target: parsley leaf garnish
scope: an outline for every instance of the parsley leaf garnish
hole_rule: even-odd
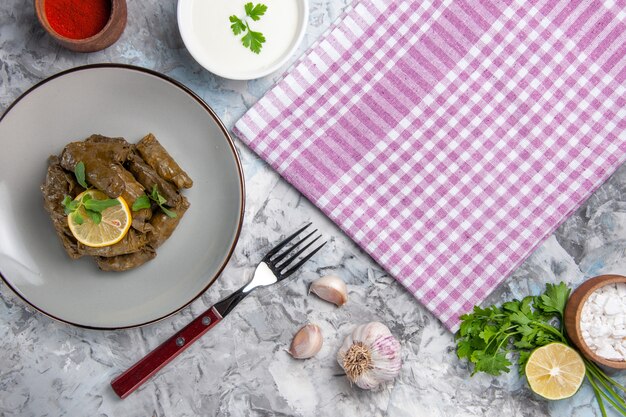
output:
[[[74,200],[68,195],[65,196],[62,204],[65,210],[65,214],[69,216],[73,216],[74,221],[79,225],[83,223],[84,221],[79,209],[82,207],[84,211],[95,224],[100,224],[102,217],[101,213],[106,209],[120,204],[120,202],[116,199],[95,200],[90,194],[85,194],[78,200]]]
[[[245,7],[246,15],[249,17],[253,20],[256,21],[260,20],[260,17],[264,15],[267,10],[267,6],[263,4],[260,3],[255,6],[254,7],[252,2],[245,4],[244,9]]]
[[[136,199],[131,208],[132,211],[138,211],[142,209],[146,209],[151,207],[150,198],[146,195],[142,195]]]
[[[263,44],[266,40],[264,36],[261,32],[256,32],[249,29],[248,26],[248,33],[241,39],[244,46],[250,49],[253,53],[259,54],[261,50]]]
[[[75,169],[74,171],[77,181],[82,187],[86,189],[89,188],[86,182],[85,178],[85,167],[84,162],[80,161],[75,165]]]
[[[231,15],[229,18],[231,30],[235,36],[245,33],[245,34],[241,39],[242,45],[258,55],[261,52],[262,46],[266,39],[264,35],[260,32],[254,31],[250,28],[248,22],[235,15]],[[259,3],[255,5],[250,2],[244,5],[244,9],[247,17],[254,21],[259,21],[266,11],[268,7],[266,5]]]
[[[229,17],[230,22],[232,23],[231,26],[230,26],[234,34],[234,35],[238,35],[243,32],[246,31],[247,27],[246,25],[241,19],[234,15],[233,15]]]
[[[147,208],[151,208],[151,204],[150,200],[154,201],[168,217],[176,219],[177,215],[174,211],[170,210],[164,206],[168,202],[158,191],[157,185],[155,184],[152,189],[151,193],[148,195],[142,195],[136,199],[132,206],[132,211],[136,211]]]

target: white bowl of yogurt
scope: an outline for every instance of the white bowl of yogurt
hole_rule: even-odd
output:
[[[179,0],[177,8],[178,25],[181,36],[186,47],[194,59],[207,70],[222,77],[237,80],[248,80],[262,77],[275,71],[285,63],[298,47],[304,36],[308,22],[308,0]]]

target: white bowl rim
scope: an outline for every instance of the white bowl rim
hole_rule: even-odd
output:
[[[207,70],[214,74],[227,79],[236,80],[251,80],[260,78],[270,74],[276,71],[290,59],[302,42],[308,25],[309,13],[309,0],[293,0],[300,2],[302,6],[303,13],[299,30],[291,47],[284,53],[282,58],[278,60],[271,66],[257,72],[250,72],[248,76],[239,76],[225,73],[210,67],[206,61],[199,58],[189,46],[191,44],[190,39],[181,28],[188,22],[181,22],[181,9],[186,3],[194,0],[178,0],[177,5],[177,22],[180,34],[186,49],[191,55],[197,63]]]

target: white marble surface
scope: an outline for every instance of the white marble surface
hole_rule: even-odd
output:
[[[497,379],[485,376],[470,377],[466,365],[455,358],[452,335],[315,208],[238,141],[247,183],[247,203],[243,231],[233,258],[217,283],[201,298],[175,316],[146,328],[107,332],[79,329],[55,322],[25,306],[2,282],[0,288],[0,415],[5,416],[467,416],[600,416],[591,391],[587,385],[571,400],[550,403],[533,396],[515,372]],[[279,78],[282,70],[268,77],[250,82],[230,81],[213,76],[194,62],[183,46],[176,25],[174,1],[143,0],[129,2],[129,23],[121,40],[103,52],[80,55],[56,46],[37,24],[31,1],[5,0],[0,3],[0,112],[5,110],[17,96],[38,81],[61,70],[88,63],[115,62],[139,65],[160,71],[186,84],[208,102],[229,127]],[[492,303],[541,291],[545,283],[563,280],[574,286],[591,276],[611,272],[626,274],[626,166],[622,168],[550,238],[488,299]],[[109,386],[110,380],[218,299],[240,286],[263,252],[286,233],[310,219],[330,238],[330,244],[292,280],[271,291],[263,290],[241,303],[232,314],[139,390],[123,401],[117,398]],[[349,385],[333,359],[340,342],[356,323],[378,320],[387,324],[402,343],[404,364],[398,381],[380,392],[365,392]],[[350,286],[350,302],[340,310],[306,294],[307,283],[329,271],[343,276]],[[319,356],[307,361],[292,360],[284,350],[296,330],[308,320],[320,325],[326,337]],[[309,27],[299,54],[318,37],[343,10],[347,0],[311,0]]]

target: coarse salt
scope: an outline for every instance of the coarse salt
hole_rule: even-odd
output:
[[[582,308],[580,325],[583,338],[590,349],[599,356],[609,360],[620,361],[626,361],[626,283],[617,283],[604,286],[593,292],[588,298]]]

